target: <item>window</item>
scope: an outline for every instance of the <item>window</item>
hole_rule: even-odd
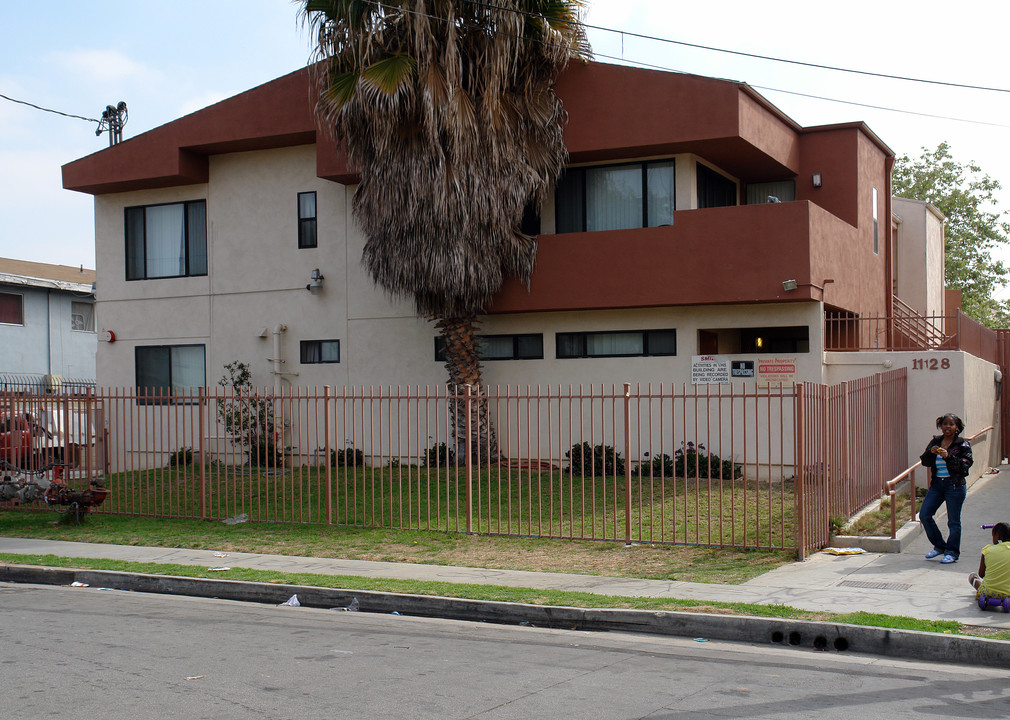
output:
[[[571,358],[653,356],[676,356],[676,330],[670,329],[656,330],[588,332],[566,333],[556,333],[556,357],[560,359]]]
[[[5,324],[24,325],[23,308],[23,296],[20,294],[0,292],[0,323]]]
[[[303,192],[298,194],[298,249],[317,247],[317,229],[316,192]]]
[[[313,364],[336,363],[340,363],[340,341],[335,339],[330,340],[309,340],[300,342],[300,360],[301,364]]]
[[[640,228],[672,224],[675,206],[674,193],[674,160],[666,160],[595,167],[579,167],[567,169],[560,179],[556,194],[556,233],[563,233]]]
[[[697,184],[698,208],[709,208],[731,206],[737,205],[737,190],[736,183],[720,173],[700,163],[697,163]]]
[[[747,353],[756,354],[761,353],[776,354],[809,353],[809,328],[805,326],[783,326],[781,327],[737,328],[703,329],[698,331],[698,346],[699,354],[736,354]]]
[[[484,335],[478,337],[478,351],[481,359],[486,361],[536,359],[543,359],[543,334],[502,334],[500,335]],[[446,360],[444,341],[439,335],[435,340],[435,360],[442,362]]]
[[[873,231],[873,251],[875,254],[879,254],[879,233],[878,210],[878,192],[876,188],[872,188],[872,209]]]
[[[157,402],[173,395],[180,391],[189,391],[205,386],[205,347],[201,345],[169,345],[164,346],[139,346],[135,347],[136,381],[140,397],[150,396],[148,402]]]
[[[778,202],[789,202],[795,200],[795,180],[786,180],[782,181],[754,183],[747,184],[746,191],[746,201],[748,205]]]
[[[125,208],[126,242],[126,280],[134,280],[207,275],[206,200],[179,203]]]
[[[71,318],[72,330],[76,331],[95,332],[95,319],[94,306],[92,303],[72,301]]]

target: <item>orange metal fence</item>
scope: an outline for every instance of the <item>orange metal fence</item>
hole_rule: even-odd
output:
[[[997,332],[985,326],[958,310],[953,315],[940,315],[920,316],[911,311],[902,312],[897,304],[892,315],[867,315],[856,317],[846,313],[825,313],[825,349],[829,351],[891,351],[914,350],[961,350],[988,361],[998,364]]]
[[[301,388],[240,394],[221,387],[159,395],[138,394],[135,389],[102,389],[76,399],[55,400],[93,423],[81,442],[88,476],[100,475],[110,493],[100,512],[169,517],[333,524],[544,537],[806,551],[827,542],[827,516],[857,504],[871,487],[880,495],[884,471],[879,458],[865,465],[845,444],[862,442],[862,429],[879,437],[881,422],[894,422],[887,432],[903,432],[902,395],[883,391],[893,383],[903,387],[903,370],[877,380],[829,389],[814,385],[772,387],[725,385],[432,388]],[[841,407],[850,419],[846,425],[834,419]]]

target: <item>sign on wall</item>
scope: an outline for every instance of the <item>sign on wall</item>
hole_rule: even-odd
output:
[[[692,384],[730,383],[730,360],[724,356],[708,355],[692,356]]]
[[[762,386],[782,384],[787,385],[795,384],[796,378],[796,357],[788,358],[776,357],[772,358],[762,358],[757,361],[757,383]]]

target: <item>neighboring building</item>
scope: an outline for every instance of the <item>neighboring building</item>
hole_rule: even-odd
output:
[[[0,385],[28,380],[32,382],[56,384],[61,380],[94,380],[96,373],[96,357],[97,344],[94,289],[95,271],[81,268],[0,258]]]
[[[538,259],[529,291],[509,280],[484,320],[488,357],[485,376],[490,383],[689,382],[695,356],[718,354],[749,365],[759,377],[762,358],[793,360],[795,380],[824,381],[826,374],[823,318],[888,314],[891,307],[890,180],[893,152],[862,123],[802,128],[745,84],[687,75],[592,63],[571,65],[557,85],[570,119],[564,131],[571,163],[552,200],[540,209]],[[445,377],[431,323],[415,318],[408,302],[390,300],[360,268],[363,239],[349,212],[356,177],[330,139],[317,133],[308,70],[303,69],[64,166],[64,187],[95,195],[100,328],[113,332],[116,342],[99,347],[100,385],[213,385],[234,359],[250,363],[257,385],[442,384]]]

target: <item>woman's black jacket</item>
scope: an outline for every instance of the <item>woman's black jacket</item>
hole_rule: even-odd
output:
[[[948,456],[945,460],[950,476],[950,480],[955,487],[965,484],[968,472],[973,463],[973,457],[969,442],[957,435],[948,449]],[[931,484],[936,478],[936,460],[938,456],[931,452],[931,448],[941,445],[943,438],[942,434],[932,438],[921,457],[922,466],[930,469]]]

